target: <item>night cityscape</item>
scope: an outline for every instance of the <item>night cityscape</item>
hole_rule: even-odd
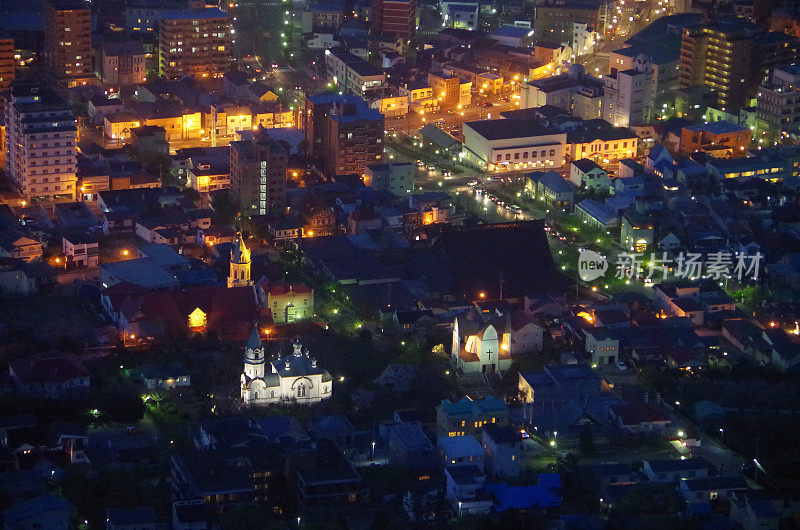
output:
[[[796,0],[0,0],[0,530],[517,529],[577,530],[674,529],[800,530],[800,3]]]

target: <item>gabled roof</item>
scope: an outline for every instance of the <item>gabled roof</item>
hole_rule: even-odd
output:
[[[89,377],[89,372],[74,358],[60,354],[41,357],[37,356],[20,359],[9,363],[11,369],[19,380],[25,385],[38,384],[62,384],[75,379]]]

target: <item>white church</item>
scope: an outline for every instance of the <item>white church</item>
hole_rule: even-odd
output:
[[[245,348],[244,372],[241,376],[241,397],[245,405],[265,405],[282,402],[295,402],[301,404],[312,404],[332,396],[332,377],[328,372],[317,367],[316,359],[309,356],[308,349],[304,349],[299,341],[295,340],[292,354],[267,362],[262,341],[256,328],[252,333]]]

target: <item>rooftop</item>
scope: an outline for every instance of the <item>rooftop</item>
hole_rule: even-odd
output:
[[[486,120],[465,122],[463,126],[468,127],[484,138],[489,141],[552,135],[565,134],[557,128],[539,124],[538,122],[532,120],[514,119],[516,118],[506,119],[500,119]]]

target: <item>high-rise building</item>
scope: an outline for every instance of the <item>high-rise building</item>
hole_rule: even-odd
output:
[[[790,135],[800,133],[800,65],[795,64],[774,70],[770,81],[761,85],[758,90],[757,97],[756,111],[757,117],[765,122],[773,138],[778,140],[784,133]]]
[[[372,0],[372,26],[375,33],[380,34],[392,35],[406,39],[412,38],[415,32],[416,26],[416,0]]]
[[[231,20],[228,14],[216,7],[202,7],[195,9],[161,11],[159,26],[159,73],[168,79],[177,79],[187,74],[199,78],[220,76],[230,69],[232,60]]]
[[[633,68],[620,71],[612,70],[610,74],[603,77],[604,84],[603,105],[603,119],[617,126],[627,127],[633,124],[644,124],[650,121],[652,114],[654,102],[654,74],[653,69],[644,58],[638,58],[633,63]]]
[[[230,142],[230,174],[232,195],[244,216],[261,215],[280,210],[285,206],[286,186],[287,153],[279,143],[268,136],[266,129],[260,128],[255,133],[243,135],[243,140]]]
[[[305,107],[306,111],[303,121],[306,138],[307,154],[313,162],[320,162],[324,160],[328,151],[328,121],[336,102],[355,104],[362,100],[357,96],[349,94],[323,93],[307,97]]]
[[[746,100],[754,96],[757,87],[764,79],[771,68],[791,63],[797,56],[797,42],[789,36],[772,32],[766,33],[758,27],[741,19],[723,19],[712,24],[699,25],[683,29],[679,70],[679,86],[682,90],[700,86],[715,93],[715,105],[726,111],[737,110],[746,104]]]
[[[9,37],[0,37],[0,91],[8,89],[11,83],[15,78],[14,40]]]
[[[367,164],[373,164],[381,161],[383,152],[383,143],[385,122],[384,117],[379,111],[368,107],[364,101],[360,99],[357,103],[336,102],[328,119],[327,128],[327,151],[325,159],[325,169],[327,174],[331,176],[343,174],[354,174],[364,175]]]
[[[7,93],[4,108],[6,128],[6,172],[19,189],[26,201],[74,201],[76,192],[76,122],[71,109],[67,103],[51,89],[40,85],[15,82]]]
[[[62,84],[69,87],[94,83],[96,79],[93,66],[91,42],[91,11],[88,3],[69,0],[50,0],[45,6],[44,62],[50,74]]]

